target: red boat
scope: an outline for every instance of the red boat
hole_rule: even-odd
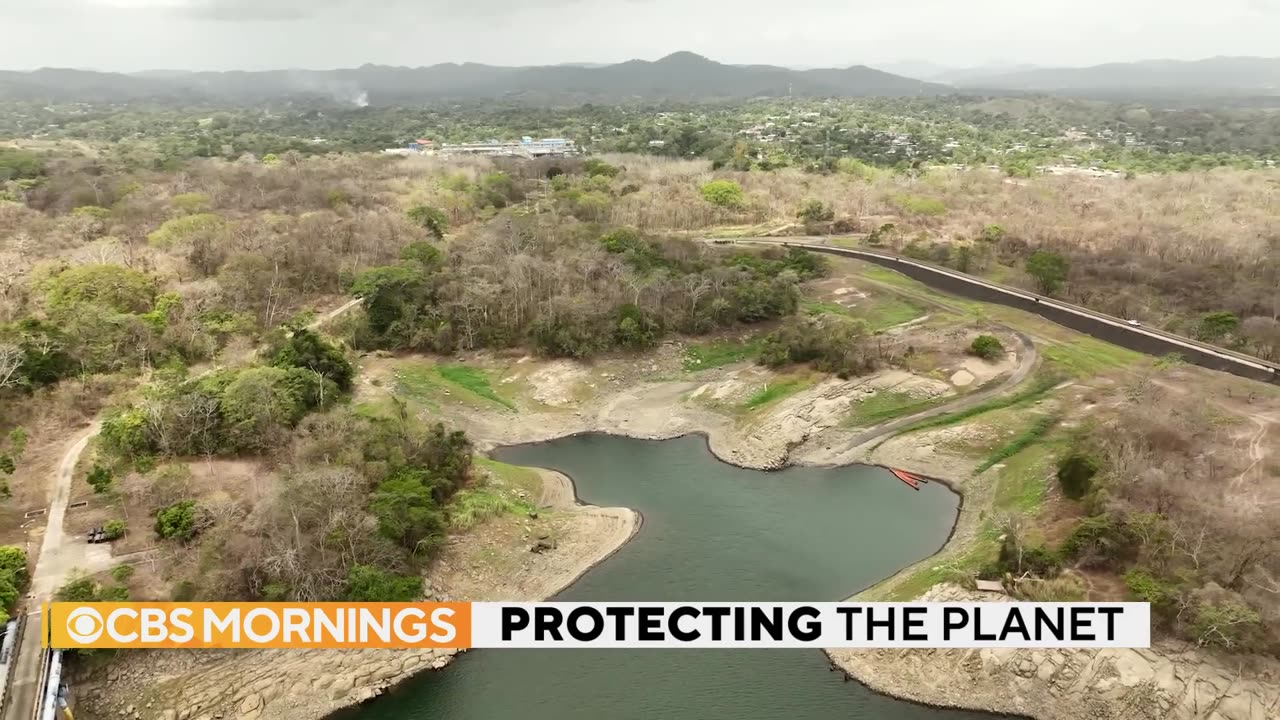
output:
[[[893,468],[888,468],[897,478],[909,486],[918,491],[920,488],[921,478],[901,470]]]

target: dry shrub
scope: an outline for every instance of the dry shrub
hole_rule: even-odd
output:
[[[1076,602],[1085,600],[1087,593],[1085,583],[1079,575],[1073,574],[1064,574],[1058,577],[1050,579],[1027,579],[1018,584],[1017,593],[1020,599],[1033,602]]]

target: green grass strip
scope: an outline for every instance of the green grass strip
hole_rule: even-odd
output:
[[[974,474],[980,474],[995,465],[1014,456],[1039,441],[1053,429],[1061,420],[1060,415],[1049,415],[1041,417],[1033,424],[1004,445],[997,449],[980,465],[975,469]]]
[[[803,389],[808,384],[802,379],[793,379],[768,384],[745,402],[744,407],[749,410],[757,409]]]
[[[508,400],[498,395],[491,386],[487,374],[481,369],[458,364],[452,365],[442,365],[438,367],[438,372],[441,377],[448,382],[466,390],[477,396],[497,403],[513,411],[517,410],[516,406]]]
[[[761,342],[757,337],[746,342],[726,341],[715,341],[691,345],[685,348],[682,362],[684,370],[691,371],[710,369],[752,360],[759,354]]]
[[[1013,394],[992,399],[971,407],[951,413],[946,413],[911,424],[899,431],[897,435],[923,430],[949,426],[982,414],[1027,402],[1041,397],[1061,381],[1056,375],[1037,375],[1032,384]]]
[[[881,391],[857,404],[853,413],[849,419],[849,423],[856,426],[870,426],[888,420],[916,413],[937,405],[953,398],[945,396],[923,399],[917,398],[907,393],[888,391]]]

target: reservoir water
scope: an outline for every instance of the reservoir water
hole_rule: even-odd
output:
[[[698,435],[658,442],[603,435],[582,435],[545,443],[498,449],[493,457],[506,463],[553,468],[571,476],[584,503],[636,508],[645,516],[641,531],[622,549],[555,599],[586,601],[838,601],[937,551],[947,538],[957,513],[959,498],[939,483],[927,483],[917,493],[879,467],[794,468],[768,473],[741,469],[717,461]],[[850,720],[990,720],[990,715],[923,707],[876,694],[830,670],[826,655],[816,650],[507,650],[467,652],[443,671],[425,673],[371,704],[338,716],[349,720]]]

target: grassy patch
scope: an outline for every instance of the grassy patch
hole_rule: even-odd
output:
[[[858,249],[866,247],[865,241],[863,237],[844,236],[846,237],[833,237],[829,239],[830,244],[843,247]]]
[[[534,509],[532,503],[493,487],[464,488],[455,495],[449,507],[449,518],[451,526],[458,529],[466,529],[502,515],[520,513],[525,514]]]
[[[1040,417],[1031,425],[1013,438],[1009,442],[998,448],[981,464],[975,470],[975,474],[981,474],[995,465],[1020,453],[1046,436],[1062,419],[1057,415],[1046,415]]]
[[[861,313],[854,312],[867,321],[872,330],[882,330],[908,322],[925,315],[924,309],[901,298],[884,296],[876,298],[872,303],[863,307]]]
[[[542,488],[542,481],[539,472],[532,468],[507,464],[482,456],[475,456],[474,464],[486,470],[499,482],[508,487],[523,490],[532,497],[540,495]]]
[[[745,410],[757,410],[803,389],[811,384],[808,378],[791,378],[768,383],[760,390],[754,394],[742,405]]]
[[[881,391],[855,404],[853,411],[847,420],[848,424],[855,426],[871,426],[881,422],[911,414],[930,408],[951,398],[943,396],[925,399],[916,398],[908,393],[889,391]]]
[[[884,295],[861,302],[853,307],[847,307],[837,303],[810,300],[802,303],[802,309],[808,314],[832,314],[864,320],[872,331],[887,329],[918,318],[926,314],[924,309],[902,298]]]
[[[685,348],[682,361],[684,369],[689,372],[700,370],[710,369],[752,360],[758,355],[761,343],[760,338],[752,338],[746,342],[730,341],[713,341],[691,345]]]
[[[1107,370],[1131,365],[1145,358],[1142,354],[1083,335],[1078,335],[1069,343],[1056,344],[1041,348],[1040,352],[1053,366],[1075,377],[1086,377],[1098,374]]]
[[[853,316],[853,310],[837,303],[811,300],[806,300],[801,303],[801,307],[804,312],[808,314],[833,314],[847,316]]]
[[[440,377],[449,383],[465,390],[477,396],[494,402],[515,411],[517,407],[508,400],[498,395],[491,386],[487,373],[481,369],[459,364],[437,366]]]
[[[395,393],[425,405],[435,410],[439,410],[438,396],[442,389],[438,382],[438,376],[433,365],[428,363],[412,362],[406,362],[396,367],[394,374],[396,384]]]
[[[936,292],[927,286],[900,273],[872,263],[864,262],[860,274],[866,277],[881,283],[898,287],[928,292]]]
[[[1033,515],[1038,512],[1045,496],[1046,481],[1053,466],[1053,461],[1065,448],[1065,441],[1060,439],[1033,444],[1008,458],[1008,462],[1001,468],[993,504],[996,514],[1011,512]]]
[[[904,577],[869,594],[865,599],[869,601],[902,602],[912,601],[934,586],[944,582],[956,582],[962,584],[998,554],[998,545],[995,540],[984,536],[976,539],[957,557],[948,559],[936,558],[937,563],[924,566]]]
[[[995,398],[966,409],[951,413],[946,413],[912,424],[900,431],[897,435],[928,429],[949,426],[979,415],[1034,400],[1042,396],[1059,383],[1059,378],[1051,374],[1038,374],[1029,385],[1010,395]]]

